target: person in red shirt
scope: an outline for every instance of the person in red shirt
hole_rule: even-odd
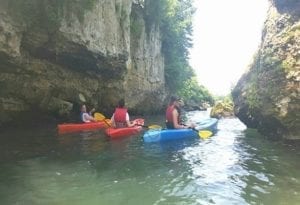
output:
[[[194,127],[194,125],[193,124],[189,125],[185,125],[180,123],[181,108],[180,108],[183,103],[183,101],[177,96],[171,96],[169,104],[166,111],[166,127],[169,129],[185,129]]]
[[[126,108],[125,107],[125,101],[126,100],[122,99],[118,102],[118,107],[116,108],[114,113],[111,119],[112,126],[116,128],[131,127],[135,126],[135,124],[131,122],[130,121],[128,112]]]

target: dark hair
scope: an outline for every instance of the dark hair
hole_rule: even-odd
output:
[[[125,105],[125,101],[122,97],[122,99],[120,99],[118,103],[118,107],[123,108]]]
[[[80,109],[81,112],[84,106],[86,107],[86,105],[85,104],[81,104]]]
[[[169,103],[170,105],[174,103],[173,102],[180,100],[180,97],[173,95],[175,96],[171,96],[170,99]]]

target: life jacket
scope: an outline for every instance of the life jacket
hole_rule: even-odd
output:
[[[116,108],[114,114],[114,120],[117,128],[118,127],[127,127],[126,119],[127,109],[125,108]]]
[[[180,112],[180,111],[176,106],[172,105],[170,107],[169,105],[166,111],[166,127],[169,129],[175,129],[173,119],[173,113],[174,109],[176,109],[179,115],[178,116],[178,122],[179,124]]]
[[[166,112],[166,122],[170,122],[173,123],[173,114],[172,114],[174,109],[175,109],[174,105],[170,105],[172,106],[168,106]]]

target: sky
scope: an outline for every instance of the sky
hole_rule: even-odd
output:
[[[193,47],[190,51],[190,64],[196,72],[199,83],[207,88],[213,95],[224,95],[229,94],[231,89],[246,70],[250,63],[260,43],[263,25],[265,20],[269,4],[267,0],[194,0],[197,9],[193,21]]]

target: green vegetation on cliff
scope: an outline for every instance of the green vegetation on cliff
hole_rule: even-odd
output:
[[[189,49],[192,45],[191,41],[192,29],[192,19],[195,9],[192,4],[194,0],[159,0],[155,1],[151,0],[145,0],[145,18],[147,27],[145,28],[155,25],[159,25],[162,36],[162,48],[165,59],[165,75],[166,83],[171,92],[176,93],[178,92],[189,99],[195,98],[200,101],[212,102],[212,98],[208,91],[203,86],[199,86],[193,78],[195,74],[188,61]]]
[[[226,117],[230,117],[234,115],[234,108],[233,101],[231,95],[227,95],[229,96],[221,96],[215,97],[217,102],[216,102],[211,111],[210,116],[216,118]]]
[[[275,138],[295,139],[299,138],[299,81],[300,74],[299,69],[299,46],[300,38],[299,1],[293,0],[289,1],[277,0],[273,0],[274,4],[270,8],[268,12],[268,16],[265,22],[262,38],[262,42],[247,73],[242,76],[232,93],[235,105],[235,114],[249,127],[256,128],[262,133]]]
[[[185,101],[190,100],[192,100],[196,102],[203,103],[209,103],[210,105],[214,104],[214,100],[210,93],[209,92],[205,87],[199,85],[195,77],[194,77],[190,79],[189,79],[183,83],[183,85],[180,90],[179,88],[178,95],[180,95]]]
[[[159,0],[155,1],[147,0],[145,2],[145,18],[147,27],[151,27],[154,24],[159,25],[162,35],[162,46],[163,52],[165,59],[165,76],[167,84],[171,91],[175,92],[185,85],[183,84],[194,75],[194,73],[188,62],[188,49],[192,46],[191,42],[192,22],[192,16],[194,12],[194,8],[192,5],[192,0]]]

